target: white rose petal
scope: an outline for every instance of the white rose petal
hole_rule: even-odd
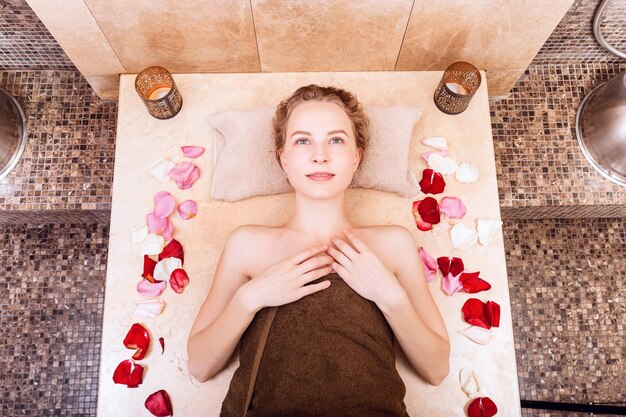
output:
[[[472,369],[468,368],[462,368],[460,371],[459,376],[461,387],[467,396],[471,399],[479,397],[480,389],[477,379]]]
[[[458,168],[456,172],[456,178],[459,182],[466,183],[473,183],[477,181],[479,177],[479,173],[477,167],[471,163],[463,162]]]
[[[461,250],[466,250],[476,243],[478,239],[478,235],[477,231],[473,228],[466,226],[462,223],[456,223],[452,228],[450,237],[454,247]]]
[[[131,231],[132,241],[135,243],[139,243],[143,242],[146,238],[149,232],[149,228],[146,224],[142,224],[144,225],[137,226],[131,229]]]
[[[503,223],[501,220],[493,219],[478,219],[477,224],[478,234],[480,242],[483,246],[487,246],[493,238],[497,229],[501,227]]]
[[[489,329],[485,329],[478,326],[470,326],[470,327],[458,331],[459,334],[461,334],[476,343],[483,345],[490,343],[493,338],[493,332]]]
[[[421,142],[425,144],[425,145],[441,150],[448,150],[447,141],[444,137],[428,137]]]
[[[153,299],[137,302],[135,309],[133,312],[134,315],[147,318],[154,318],[161,314],[163,310],[165,304],[162,299],[158,298],[159,299]]]
[[[447,230],[451,228],[451,226],[448,222],[441,221],[440,223],[436,224],[433,225],[431,231],[433,235],[437,236],[443,233]]]
[[[163,249],[164,245],[164,240],[163,236],[155,234],[149,233],[148,234],[142,245],[141,254],[144,255],[157,255],[161,253]]]
[[[451,158],[446,156],[442,156],[436,153],[431,153],[428,158],[428,167],[444,175],[448,175],[454,173],[458,168],[458,163]]]
[[[164,157],[160,157],[149,166],[149,171],[150,175],[162,183],[166,183],[170,181],[169,172],[176,164],[172,161]]]
[[[155,265],[153,277],[157,280],[162,281],[169,281],[172,272],[176,269],[182,268],[182,263],[180,259],[175,257],[169,257],[161,260]]]

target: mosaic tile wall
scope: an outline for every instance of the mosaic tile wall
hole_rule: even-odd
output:
[[[10,71],[0,72],[0,86],[8,90],[18,101],[23,108],[27,118],[28,142],[20,161],[7,177],[0,180],[0,210],[110,210],[111,198],[111,187],[113,174],[117,109],[116,103],[100,100],[79,72],[64,70],[47,70],[43,71]]]
[[[596,40],[593,34],[593,22],[596,10],[600,4],[600,0],[576,0],[538,53],[533,62],[534,65],[549,63],[584,63],[619,62],[623,60],[605,50]],[[626,0],[612,0],[604,11],[601,27],[601,32],[608,43],[619,50],[626,51]]]
[[[109,227],[107,223],[57,224],[17,223],[7,224],[0,224],[0,287],[3,293],[0,302],[0,415],[9,417],[24,416],[95,416],[96,411],[101,334]]]
[[[75,67],[68,57],[30,7],[25,0],[0,0],[0,70],[8,70],[17,69],[21,70],[66,69],[75,70]]]
[[[618,260],[626,253],[626,222],[624,218],[602,219],[559,219],[506,221],[503,228],[511,299],[515,345],[521,398],[527,400],[583,403],[620,401],[626,405],[624,342],[626,338],[626,273]]]

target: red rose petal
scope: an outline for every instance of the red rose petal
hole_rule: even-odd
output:
[[[184,289],[189,283],[189,279],[187,273],[182,269],[175,269],[172,273],[169,280],[170,284],[173,290],[177,293],[182,293]]]
[[[153,278],[154,271],[155,265],[156,267],[157,262],[152,259],[147,255],[144,255],[144,269],[142,275],[142,277],[153,283],[158,282]]]
[[[449,258],[451,257],[440,257],[437,259],[437,263],[444,276],[451,274],[455,277],[462,273],[464,269],[464,264],[461,258],[455,257]]]
[[[432,197],[427,197],[422,200],[417,209],[419,214],[423,221],[432,224],[438,224],[440,221],[440,215],[439,206],[437,200]]]
[[[154,416],[161,417],[173,416],[172,406],[169,396],[165,390],[159,390],[148,396],[145,402],[145,406]]]
[[[136,360],[140,360],[144,358],[147,352],[150,342],[150,336],[148,332],[142,325],[138,323],[134,323],[131,327],[125,338],[123,342],[125,347],[129,349],[137,349],[137,351],[133,354],[132,358]]]
[[[113,375],[113,379],[114,383],[127,385],[128,388],[135,388],[139,386],[142,382],[143,373],[144,369],[141,365],[137,364],[136,365],[132,359],[128,359],[119,363],[115,370]]]
[[[490,301],[486,303],[486,316],[490,323],[493,327],[499,327],[500,317],[500,307],[496,302]]]
[[[473,325],[487,329],[494,327],[499,327],[500,311],[500,306],[496,303],[492,301],[485,303],[476,298],[469,298],[462,307],[462,311],[465,321]]]
[[[423,200],[418,200],[420,201],[415,201],[413,204],[412,212],[416,221],[416,225],[419,230],[424,231],[428,231],[432,229],[432,224],[427,222],[423,221],[418,211],[418,209],[422,201]]]
[[[165,338],[161,337],[159,339],[160,344],[162,348],[162,355],[164,352],[164,339]]]
[[[174,257],[181,259],[181,264],[184,264],[184,253],[182,245],[176,239],[172,239],[163,249],[161,253],[157,256],[160,262],[163,258]]]
[[[437,194],[443,192],[445,188],[445,182],[443,176],[439,173],[431,169],[423,169],[422,179],[419,183],[422,192],[429,194]]]
[[[460,279],[463,286],[463,291],[469,293],[477,293],[483,291],[489,290],[492,286],[490,284],[479,277],[479,272],[472,272],[470,273],[462,273]]]
[[[467,412],[469,417],[491,417],[497,414],[497,408],[494,402],[488,397],[477,397],[469,404]]]

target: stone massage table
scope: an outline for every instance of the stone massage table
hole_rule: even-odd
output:
[[[254,197],[235,202],[211,201],[212,154],[208,115],[220,110],[253,108],[276,105],[300,86],[312,83],[337,86],[353,91],[364,105],[389,105],[403,103],[419,107],[423,112],[413,132],[409,156],[411,169],[419,180],[426,165],[421,153],[436,150],[421,143],[427,136],[447,137],[450,155],[458,162],[470,162],[478,167],[481,178],[474,184],[462,184],[451,175],[446,177],[446,191],[434,197],[453,196],[460,197],[468,209],[462,223],[473,226],[478,218],[500,219],[496,174],[485,73],[481,85],[466,111],[458,115],[447,115],[438,110],[433,101],[433,93],[442,75],[442,71],[426,72],[394,71],[386,72],[175,74],[174,79],[183,98],[183,107],[179,114],[167,121],[151,117],[134,89],[135,74],[122,74],[120,80],[118,119],[98,398],[98,417],[151,416],[143,403],[151,393],[164,389],[170,395],[174,415],[189,417],[218,416],[233,373],[238,365],[237,359],[207,383],[198,383],[188,374],[186,344],[188,333],[211,284],[217,263],[229,232],[241,224],[279,225],[293,212],[293,193]],[[488,247],[477,243],[465,251],[452,247],[449,230],[438,236],[418,230],[412,212],[412,202],[425,197],[421,192],[411,198],[371,189],[351,188],[346,191],[347,213],[358,225],[399,224],[412,231],[418,247],[423,246],[435,259],[440,256],[461,256],[468,270],[476,271],[493,286],[489,291],[473,294],[461,292],[448,296],[440,289],[441,277],[428,286],[444,318],[451,341],[450,374],[439,386],[432,386],[421,380],[402,354],[398,352],[397,367],[406,385],[405,403],[410,416],[465,416],[470,399],[461,388],[459,373],[462,368],[472,368],[480,387],[481,396],[489,396],[498,407],[498,415],[512,417],[521,416],[508,284],[502,233],[499,228]],[[180,295],[168,287],[161,297],[166,304],[162,314],[154,318],[139,318],[133,315],[135,303],[146,299],[135,290],[143,270],[142,244],[131,241],[131,229],[146,222],[144,217],[153,210],[153,197],[160,190],[167,190],[180,202],[191,199],[198,202],[198,217],[183,221],[176,212],[169,218],[175,228],[174,237],[183,244],[185,255],[184,268],[191,282]],[[163,155],[175,162],[184,160],[179,148],[184,145],[200,145],[207,149],[202,156],[192,161],[201,169],[201,176],[189,190],[179,190],[174,181],[162,184],[149,175],[149,165]],[[112,375],[118,364],[134,353],[122,344],[126,334],[135,321],[148,328],[152,340],[147,356],[136,363],[144,366],[143,383],[135,388],[113,383]],[[477,344],[456,331],[469,327],[460,311],[464,302],[471,297],[498,302],[501,308],[500,326],[492,329],[494,339],[486,345]],[[158,338],[164,337],[165,349],[162,354]]]

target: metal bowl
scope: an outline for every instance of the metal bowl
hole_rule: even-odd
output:
[[[576,134],[579,146],[584,155],[593,168],[606,178],[619,185],[626,187],[626,71],[623,71],[612,79],[596,87],[585,96],[576,114]]]
[[[18,101],[4,88],[0,87],[0,180],[7,176],[17,163],[21,156],[25,147],[27,138],[27,132],[24,113]]]

